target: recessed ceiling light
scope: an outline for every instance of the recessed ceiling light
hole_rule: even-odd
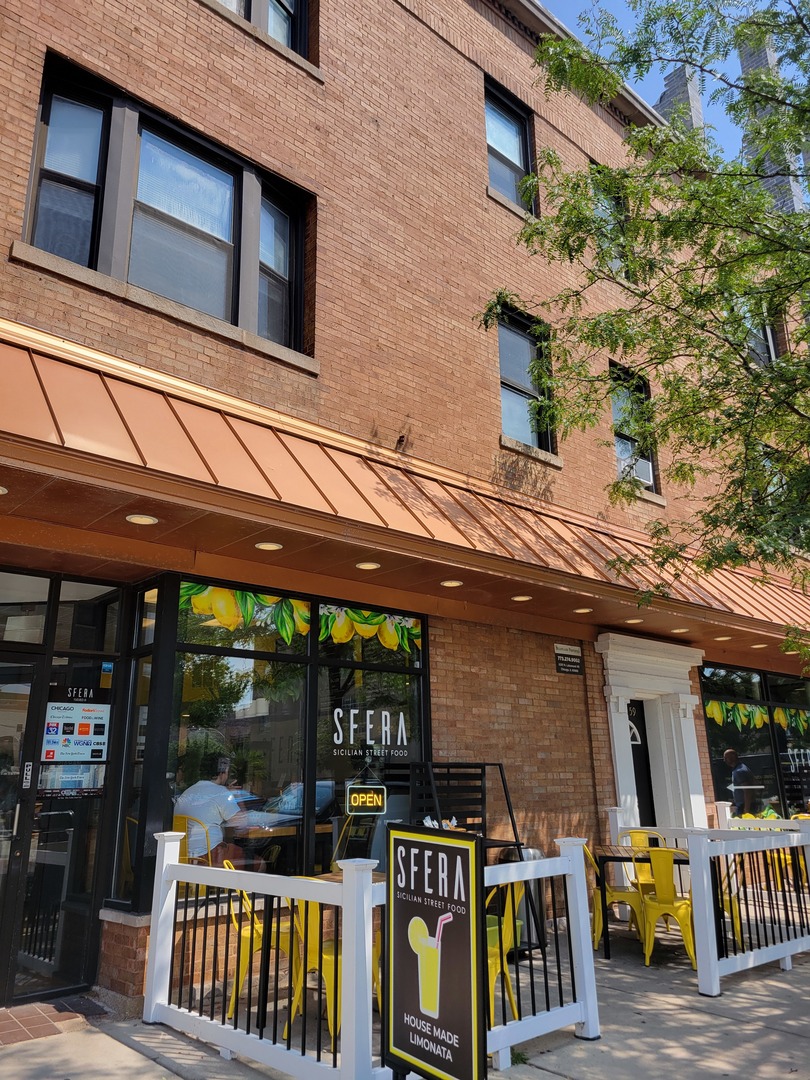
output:
[[[689,628],[676,628],[671,630],[671,633],[676,634],[681,634],[689,632]]]
[[[522,594],[520,595],[516,595],[511,597],[512,601],[517,602],[526,602],[533,599],[532,595]]]
[[[630,618],[624,620],[625,624],[641,624],[644,620],[641,618]]]
[[[583,614],[592,612],[594,608],[586,607],[583,607],[574,609],[574,613]]]
[[[440,582],[443,587],[452,588],[459,587],[463,585],[463,581],[456,579],[447,579]]]
[[[752,650],[753,649],[762,649],[768,647],[768,643],[760,643],[751,645]]]
[[[126,520],[132,524],[148,526],[157,524],[159,520],[158,518],[151,515],[143,514],[131,514],[126,516]]]
[[[276,542],[259,542],[254,545],[257,549],[265,551],[277,551],[283,549],[283,544]]]
[[[355,564],[356,568],[366,571],[376,570],[376,569],[380,568],[380,563],[372,561],[363,561]]]
[[[0,486],[0,496],[8,494],[8,490],[5,486]]]
[[[731,640],[731,635],[724,635],[722,636],[718,636],[713,639],[716,641],[726,641]]]

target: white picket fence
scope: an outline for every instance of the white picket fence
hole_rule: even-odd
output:
[[[301,1080],[329,1076],[349,1080],[382,1080],[392,1075],[374,1051],[375,1039],[372,1011],[372,964],[374,908],[386,904],[386,884],[372,881],[373,860],[341,861],[342,881],[296,878],[187,865],[179,863],[180,833],[157,834],[158,847],[143,1019],[148,1023],[161,1023],[199,1038],[227,1055],[234,1054],[269,1066]],[[339,1053],[324,1055],[308,1046],[294,1046],[278,1032],[244,1030],[235,1022],[226,1022],[224,1005],[220,1016],[202,1006],[204,988],[212,992],[215,976],[201,972],[199,991],[184,1004],[173,1003],[172,966],[181,924],[210,918],[208,914],[195,915],[188,904],[175,905],[179,887],[184,895],[198,887],[216,890],[216,896],[234,896],[242,889],[263,904],[278,904],[277,897],[321,903],[340,910],[342,951]],[[520,1018],[493,1026],[487,1033],[487,1050],[496,1069],[509,1067],[512,1047],[543,1034],[573,1025],[577,1036],[591,1040],[600,1036],[582,838],[558,839],[559,857],[486,867],[485,887],[520,881],[541,891],[551,883],[550,894],[563,896],[562,907],[545,911],[546,925],[554,947],[546,947],[535,960],[531,949],[528,961],[520,958],[514,970]],[[565,999],[551,1000],[565,982]],[[220,990],[227,1000],[228,980]],[[201,942],[209,924],[200,927]],[[199,932],[196,921],[190,934]]]
[[[810,950],[810,888],[807,881],[810,862],[810,820],[731,818],[728,804],[717,804],[720,829],[650,827],[650,831],[662,835],[667,846],[685,849],[689,856],[689,867],[679,868],[681,890],[691,889],[699,993],[708,996],[719,996],[722,977],[776,961],[785,970],[791,970],[791,956]],[[617,842],[621,810],[611,807],[609,814],[612,841]]]

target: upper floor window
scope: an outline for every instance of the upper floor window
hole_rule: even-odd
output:
[[[524,205],[519,186],[529,170],[530,152],[528,114],[506,94],[491,87],[487,87],[485,100],[486,132],[488,150],[489,186],[516,204]]]
[[[626,243],[625,233],[627,214],[627,208],[624,199],[614,188],[613,174],[592,162],[590,169],[591,184],[594,200],[594,212],[599,224],[593,236],[598,258],[606,262],[612,273],[624,273],[626,269],[625,263]]]
[[[774,362],[777,356],[776,345],[776,337],[774,329],[770,324],[749,322],[750,330],[748,340],[749,357],[756,363],[762,366],[766,366]]]
[[[618,474],[620,478],[633,477],[639,481],[646,490],[655,491],[655,477],[654,460],[652,452],[639,437],[643,408],[649,397],[649,388],[645,379],[628,369],[611,364],[611,395],[614,437]]]
[[[553,453],[553,433],[547,429],[538,429],[535,416],[536,403],[540,400],[532,369],[538,350],[538,339],[529,329],[529,322],[514,315],[508,323],[499,322],[498,329],[503,434],[517,441]]]
[[[290,347],[300,347],[303,194],[168,121],[63,63],[52,63],[46,85],[30,233],[33,245],[76,263],[107,274]]]
[[[223,6],[250,22],[284,45],[303,55],[306,55],[306,0],[220,0]]]

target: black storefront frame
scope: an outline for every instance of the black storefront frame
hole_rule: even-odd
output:
[[[706,713],[706,699],[731,701],[744,705],[764,708],[768,714],[767,726],[769,746],[773,761],[776,786],[782,814],[789,812],[789,802],[783,769],[782,756],[787,753],[787,731],[776,722],[774,715],[775,709],[798,709],[803,708],[771,695],[771,678],[780,678],[810,681],[807,677],[784,672],[772,672],[762,669],[740,665],[716,663],[703,663],[699,670],[701,701],[707,733],[707,740],[715,796],[717,796],[717,786],[711,749],[711,740],[708,733],[717,722]],[[762,698],[747,697],[728,691],[709,691],[706,687],[705,670],[718,670],[738,672],[758,676],[762,690]],[[802,711],[810,712],[810,701]]]
[[[134,712],[134,675],[140,658],[152,654],[146,739],[143,760],[143,783],[133,869],[134,876],[131,900],[110,899],[110,907],[137,912],[150,911],[157,849],[154,833],[171,828],[173,809],[165,781],[172,727],[175,719],[175,670],[178,653],[187,652],[267,658],[264,652],[181,642],[178,638],[181,582],[232,589],[265,591],[272,586],[191,574],[165,573],[133,587],[134,608],[131,613],[131,656],[126,747],[121,749],[121,767],[131,760],[132,741],[136,738],[138,719]],[[308,601],[311,606],[311,626],[305,654],[284,654],[272,657],[273,661],[307,664],[303,765],[305,830],[303,856],[305,865],[313,864],[315,845],[315,788],[317,768],[318,680],[321,667],[331,666],[409,673],[420,676],[420,716],[421,756],[427,760],[433,755],[430,698],[428,618],[422,613],[396,609],[395,614],[419,619],[422,627],[420,666],[361,663],[343,658],[319,659],[319,609],[325,605],[348,605],[344,599],[273,587],[274,594]],[[151,589],[159,590],[153,642],[140,646],[136,643],[143,597]],[[125,820],[124,792],[128,790],[126,777],[121,775],[117,834],[119,840],[114,870],[117,876],[124,849],[120,841]],[[166,715],[165,702],[172,702],[169,716],[159,722],[155,718]],[[267,578],[285,576],[282,567]],[[374,610],[389,610],[385,605],[371,604]],[[361,601],[351,601],[348,606],[358,606]]]
[[[116,665],[110,714],[109,745],[96,848],[96,868],[89,897],[88,940],[85,966],[88,980],[71,987],[61,986],[53,991],[34,991],[31,995],[14,996],[14,1003],[61,995],[71,990],[79,991],[89,988],[98,965],[101,935],[98,914],[109,894],[118,832],[116,812],[104,812],[117,806],[126,744],[128,735],[127,712],[129,677],[127,628],[133,622],[132,589],[120,582],[78,574],[55,573],[36,569],[0,565],[0,572],[21,578],[36,579],[49,583],[41,642],[0,640],[0,660],[26,657],[41,668],[41,683],[31,702],[28,723],[34,724],[33,734],[26,732],[26,742],[31,749],[35,773],[30,797],[21,801],[33,807],[37,797],[38,777],[41,764],[41,743],[54,659],[111,661]],[[57,646],[56,640],[61,588],[64,582],[98,586],[118,594],[119,610],[114,646],[111,650]],[[0,1000],[9,1000],[10,986],[0,987]],[[2,937],[7,947],[14,939],[9,927]],[[26,849],[30,844],[30,833],[26,840]],[[24,857],[31,857],[27,849]]]

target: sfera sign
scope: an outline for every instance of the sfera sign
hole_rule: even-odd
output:
[[[486,1075],[483,982],[482,923],[482,863],[480,839],[472,834],[392,824],[388,826],[388,878],[385,974],[387,998],[385,1059],[393,1071],[446,1080],[478,1080]]]
[[[385,813],[387,805],[387,789],[382,784],[374,783],[355,782],[346,785],[346,815],[381,815]]]

